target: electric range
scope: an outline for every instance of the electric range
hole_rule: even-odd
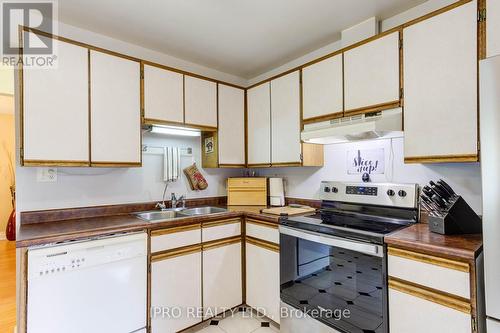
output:
[[[350,333],[381,332],[388,332],[387,279],[387,257],[383,236],[417,222],[418,212],[417,205],[419,190],[417,184],[390,184],[329,182],[324,180],[320,187],[321,209],[314,215],[285,217],[280,220],[280,269],[281,299],[284,304],[305,313],[309,319],[318,321],[335,331]],[[284,332],[287,332],[287,314],[285,311],[283,322]]]

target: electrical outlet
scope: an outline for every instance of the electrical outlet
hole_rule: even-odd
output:
[[[37,171],[37,182],[57,182],[57,168],[45,167],[43,168],[38,168]]]

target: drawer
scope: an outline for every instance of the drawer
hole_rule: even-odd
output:
[[[203,242],[206,242],[219,239],[237,236],[241,235],[241,219],[227,219],[229,220],[224,220],[209,222],[203,224],[202,233],[202,238]]]
[[[253,178],[247,177],[249,178],[228,178],[228,188],[250,188],[267,189],[267,178],[263,177],[259,178],[251,177]]]
[[[264,189],[262,190],[257,190],[253,191],[247,190],[242,191],[238,190],[231,190],[231,188],[228,192],[228,206],[263,206],[267,205],[267,193]]]
[[[419,333],[423,332],[434,333],[450,332],[451,333],[470,333],[472,329],[471,323],[472,317],[470,313],[470,307],[467,303],[451,298],[424,290],[402,284],[395,285],[394,281],[389,281],[389,324],[391,332]]]
[[[388,248],[388,272],[389,276],[455,295],[468,299],[470,299],[470,283],[469,264],[433,256],[422,254],[395,248]]]
[[[201,227],[199,223],[194,225],[157,230],[153,230],[151,233],[151,241],[150,245],[151,249],[151,253],[159,252],[172,249],[195,244],[201,244]]]
[[[246,219],[246,235],[252,237],[270,242],[272,243],[279,244],[279,238],[280,240],[279,234],[278,225],[273,223],[250,219]]]

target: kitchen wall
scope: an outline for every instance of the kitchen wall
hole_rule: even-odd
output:
[[[259,175],[268,176],[277,176],[285,178],[285,191],[286,196],[297,198],[319,199],[319,185],[321,180],[346,181],[361,182],[361,175],[347,174],[347,165],[353,161],[348,160],[347,155],[350,150],[383,148],[385,155],[385,174],[375,174],[371,176],[372,182],[392,182],[425,184],[430,180],[444,179],[454,188],[457,193],[461,194],[476,212],[481,213],[482,209],[481,202],[481,176],[479,163],[422,164],[404,164],[404,143],[403,138],[396,138],[328,145],[324,146],[325,152],[325,165],[321,168],[292,168],[258,169]]]
[[[18,168],[17,180],[18,196],[18,210],[23,211],[72,207],[77,207],[124,203],[148,202],[161,200],[165,184],[163,180],[163,155],[157,155],[143,154],[143,168],[58,168],[57,182],[37,182],[37,168],[28,167]],[[168,201],[172,192],[192,198],[220,196],[226,196],[225,179],[230,176],[240,175],[241,171],[234,169],[201,169],[201,150],[199,137],[182,137],[164,136],[148,133],[144,135],[143,144],[160,147],[169,146],[193,149],[193,157],[181,157],[181,168],[187,167],[195,162],[207,180],[209,185],[205,191],[192,191],[189,187],[186,177],[182,174],[177,182],[169,183],[166,195]]]
[[[276,175],[286,177],[286,196],[301,198],[318,199],[319,183],[322,180],[361,181],[361,176],[347,175],[347,151],[353,149],[370,149],[376,147],[383,147],[386,152],[386,173],[382,175],[373,175],[372,180],[378,182],[411,182],[424,184],[433,179],[443,178],[449,182],[469,203],[479,214],[482,210],[481,201],[481,184],[479,163],[427,164],[403,164],[403,138],[397,138],[392,140],[379,140],[368,142],[350,143],[325,146],[325,166],[321,168],[293,168],[265,169],[259,170],[259,174],[269,176]],[[382,32],[443,7],[456,2],[456,0],[429,0],[409,10],[379,22],[379,30]],[[342,41],[336,41],[328,45],[296,59],[250,80],[249,84],[253,84],[288,70],[335,51],[342,47]]]
[[[107,169],[75,168],[59,168],[57,183],[45,183],[37,181],[37,168],[26,168],[17,166],[17,211],[89,206],[136,202],[157,201],[161,199],[165,183],[162,181],[163,169],[162,158],[158,155],[144,155],[143,168],[111,168]],[[189,62],[158,52],[59,22],[57,33],[62,36],[139,58],[167,65],[235,84],[246,85],[246,80],[238,77]],[[208,190],[197,192],[189,190],[184,175],[179,182],[168,185],[167,198],[172,191],[180,195],[185,194],[190,198],[226,195],[225,186],[225,179],[230,176],[241,172],[233,169],[202,170],[209,184]],[[192,147],[194,151],[194,161],[201,167],[200,142],[198,138],[163,137],[146,134],[144,138],[144,144],[152,144],[162,146]],[[191,160],[183,158],[183,163],[191,162]],[[17,86],[11,82],[8,86]],[[16,107],[17,113],[20,107]]]

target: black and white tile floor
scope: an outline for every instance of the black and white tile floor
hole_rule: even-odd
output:
[[[228,314],[223,318],[215,318],[208,322],[208,327],[207,325],[195,332],[199,333],[272,333],[279,332],[279,329],[274,326],[268,319],[257,315],[249,309],[244,308],[240,308],[240,311]]]

